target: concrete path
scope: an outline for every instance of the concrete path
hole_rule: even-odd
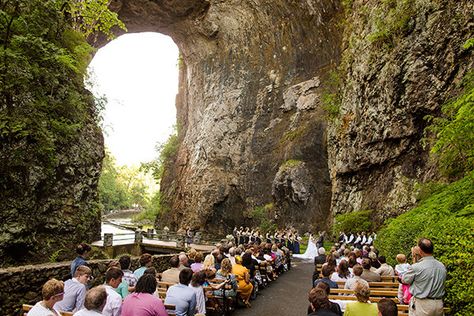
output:
[[[239,308],[231,315],[242,316],[303,316],[307,315],[307,308],[309,304],[307,299],[309,290],[311,289],[311,283],[312,273],[314,269],[314,264],[310,261],[293,260],[292,265],[292,269],[279,277],[276,281],[271,283],[270,286],[262,290],[254,301],[251,301],[252,308]]]

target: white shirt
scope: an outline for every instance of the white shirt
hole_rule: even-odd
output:
[[[367,240],[365,235],[361,237],[363,238],[362,239],[361,244],[363,244],[363,246],[366,242],[366,240]]]
[[[359,236],[358,236],[355,241],[354,243],[357,244],[361,241],[361,237]]]
[[[28,316],[55,316],[60,315],[60,313],[56,311],[57,314],[54,314],[54,312],[44,306],[43,307],[42,301],[38,301],[28,313]]]
[[[120,316],[121,314],[121,309],[122,299],[120,295],[110,285],[105,285],[106,290],[107,294],[107,300],[104,308],[102,312],[104,316]]]
[[[194,287],[190,284],[189,287],[194,290],[194,291],[196,294],[196,313],[206,314],[206,302],[203,288],[202,286]]]
[[[93,310],[89,310],[85,308],[75,313],[74,312],[74,316],[98,316],[103,315],[103,314]]]

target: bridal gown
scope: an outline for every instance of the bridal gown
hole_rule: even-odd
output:
[[[310,260],[314,260],[314,259],[317,255],[317,248],[313,238],[311,236],[308,241],[308,245],[304,254],[293,254],[293,257],[296,258]]]

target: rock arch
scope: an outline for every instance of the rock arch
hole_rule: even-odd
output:
[[[174,226],[191,225],[196,228],[211,227],[223,228],[244,222],[244,213],[256,207],[274,202],[281,221],[289,224],[306,223],[302,226],[325,226],[330,204],[330,183],[327,158],[325,124],[320,104],[320,92],[321,78],[337,60],[339,55],[340,35],[336,27],[335,17],[339,12],[338,1],[285,1],[281,0],[231,1],[185,0],[165,1],[123,0],[110,4],[131,32],[152,31],[164,33],[172,37],[178,46],[182,55],[177,112],[180,143],[174,166],[168,169],[162,181],[162,191],[165,202],[173,212],[167,212],[162,219]],[[297,168],[285,165],[286,160],[302,162]]]

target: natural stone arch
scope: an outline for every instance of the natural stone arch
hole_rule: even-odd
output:
[[[340,35],[335,26],[335,16],[338,12],[338,1],[285,1],[281,0],[231,1],[180,0],[172,1],[116,0],[111,5],[130,32],[152,31],[166,34],[172,37],[178,46],[182,55],[177,111],[180,145],[174,165],[168,168],[162,181],[163,200],[173,212],[167,212],[163,218],[174,226],[191,225],[196,228],[217,227],[221,229],[244,222],[244,212],[274,201],[282,223],[324,227],[330,206],[330,183],[327,159],[325,124],[320,106],[321,78],[338,59]],[[287,168],[284,163],[289,160],[303,162],[295,172]]]

